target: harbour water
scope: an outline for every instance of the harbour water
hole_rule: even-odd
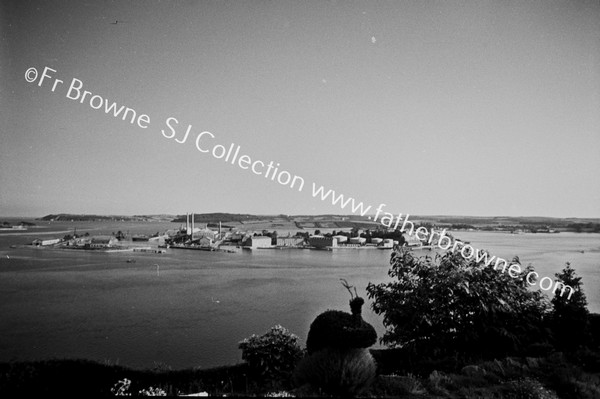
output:
[[[39,237],[61,237],[74,228],[72,223],[53,223],[23,232],[0,233],[0,361],[60,358],[83,358],[141,368],[150,368],[158,364],[167,365],[175,369],[190,367],[210,367],[241,362],[239,341],[253,334],[261,334],[278,323],[299,336],[304,343],[311,321],[321,312],[328,309],[349,310],[350,295],[340,283],[342,277],[357,287],[360,295],[366,299],[365,288],[369,282],[377,283],[387,280],[390,250],[261,250],[226,253],[170,249],[166,254],[140,253],[110,253],[10,247],[14,244],[26,244]],[[569,261],[583,279],[590,311],[600,313],[600,234],[516,234],[477,232],[456,232],[456,236],[471,243],[475,248],[489,249],[491,254],[509,259],[518,254],[523,264],[532,263],[540,275],[553,277]],[[119,230],[147,234],[180,226],[168,223],[90,223],[78,222],[77,231],[104,234]],[[363,318],[375,326],[380,337],[384,330],[381,318],[371,312],[368,299],[363,309]],[[126,262],[134,256],[137,262]]]

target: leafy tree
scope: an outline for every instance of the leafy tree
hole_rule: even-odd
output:
[[[574,291],[572,295],[560,295],[560,291],[556,291],[552,300],[553,310],[552,324],[556,340],[559,347],[566,349],[572,349],[578,346],[586,343],[589,339],[588,333],[589,325],[589,313],[587,307],[587,300],[582,288],[582,278],[576,276],[575,270],[571,267],[568,261],[565,268],[559,273],[555,273],[556,281],[560,282],[573,288]]]
[[[549,308],[548,301],[541,292],[529,290],[525,277],[532,268],[528,266],[516,279],[494,268],[494,263],[486,266],[482,258],[479,263],[475,259],[467,260],[458,253],[448,252],[442,256],[416,258],[409,249],[397,248],[391,255],[389,275],[394,281],[375,285],[370,282],[367,288],[368,296],[374,301],[372,307],[375,312],[384,316],[383,322],[387,329],[381,340],[383,344],[394,347],[402,347],[426,355],[447,355],[460,354],[480,356],[501,356],[519,352],[531,344],[543,342],[549,336],[542,324]]]

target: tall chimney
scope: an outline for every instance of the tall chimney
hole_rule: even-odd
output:
[[[191,216],[191,239],[193,242],[194,236],[194,213],[192,213]]]
[[[189,226],[189,213],[186,213],[186,234],[189,234],[190,233]]]

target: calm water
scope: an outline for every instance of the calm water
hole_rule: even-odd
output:
[[[216,366],[241,362],[241,351],[236,347],[239,341],[253,334],[262,334],[275,324],[281,324],[305,340],[311,320],[326,309],[348,310],[349,295],[338,280],[343,277],[359,288],[359,292],[366,300],[365,288],[368,283],[387,280],[389,251],[363,250],[314,251],[308,250],[256,250],[233,254],[171,249],[167,254],[73,252],[30,248],[9,249],[9,244],[26,244],[38,237],[59,237],[63,234],[45,232],[72,231],[74,224],[79,230],[99,234],[121,230],[136,233],[152,233],[180,226],[169,224],[93,224],[93,232],[86,223],[63,224],[55,223],[22,234],[0,232],[0,307],[2,318],[0,324],[0,361],[57,358],[86,358],[140,368],[152,367],[154,363],[165,363],[174,368]],[[509,258],[518,254],[523,264],[532,263],[540,274],[552,276],[569,260],[583,280],[591,311],[600,312],[600,234],[559,234],[515,235],[475,232],[462,232],[457,235],[477,248],[486,248],[494,255]],[[369,310],[367,301],[362,314],[382,334],[381,319]],[[137,263],[126,263],[127,258],[136,257]]]

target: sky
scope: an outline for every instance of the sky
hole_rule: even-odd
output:
[[[185,1],[40,1],[9,0],[0,2],[0,215],[41,216],[52,213],[116,214],[120,215],[222,212],[266,214],[352,214],[351,209],[313,195],[313,184],[374,208],[385,203],[385,212],[428,215],[600,217],[600,2],[596,1]],[[233,144],[247,163],[226,162],[219,151]],[[132,108],[126,119],[104,111],[105,103]],[[275,180],[265,177],[268,163],[279,165]],[[284,183],[296,175],[296,187]],[[190,124],[188,139],[182,142]]]

